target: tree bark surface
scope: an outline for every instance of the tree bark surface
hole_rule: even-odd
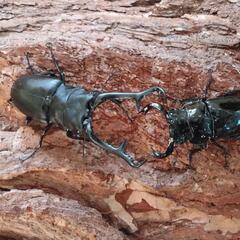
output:
[[[47,1],[3,0],[0,4],[0,187],[0,239],[128,239],[133,240],[208,239],[240,239],[240,141],[218,141],[230,153],[227,157],[228,167],[224,166],[225,158],[222,150],[210,142],[208,148],[194,155],[192,164],[195,170],[189,169],[188,155],[192,145],[188,144],[177,145],[173,155],[159,161],[151,156],[152,149],[164,150],[168,142],[168,124],[162,115],[152,110],[148,115],[138,114],[133,101],[127,101],[122,104],[134,121],[129,120],[121,109],[110,103],[104,104],[97,109],[94,115],[94,129],[100,137],[117,146],[125,138],[129,142],[127,150],[138,159],[146,159],[147,163],[138,169],[130,168],[125,161],[103,150],[89,142],[85,143],[85,153],[83,157],[83,143],[66,137],[66,133],[57,128],[52,129],[44,140],[42,148],[28,160],[21,161],[37,147],[43,127],[34,121],[26,127],[25,116],[9,103],[11,86],[18,77],[28,73],[25,53],[29,51],[34,69],[39,72],[55,71],[46,43],[51,42],[55,55],[66,75],[67,84],[82,87],[90,91],[141,91],[152,86],[159,86],[165,89],[169,96],[180,99],[202,97],[211,71],[213,80],[208,92],[208,97],[218,96],[227,91],[240,88],[240,2],[236,0],[220,0],[216,1],[204,0],[149,0]],[[142,106],[156,100],[168,105],[168,109],[180,106],[172,101],[165,102],[155,94],[143,100]]]

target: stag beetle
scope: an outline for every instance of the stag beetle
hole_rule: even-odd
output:
[[[76,87],[65,85],[65,77],[64,73],[59,66],[57,61],[53,53],[51,45],[46,44],[50,51],[53,62],[60,76],[60,78],[53,74],[48,73],[44,74],[35,73],[29,61],[29,54],[26,54],[28,69],[30,69],[32,74],[23,76],[16,80],[11,89],[11,97],[10,101],[23,113],[27,116],[27,121],[36,120],[47,124],[44,130],[40,140],[39,146],[28,158],[34,154],[42,145],[43,138],[51,127],[52,125],[56,125],[66,131],[66,136],[75,139],[82,139],[82,135],[86,137],[95,144],[104,149],[107,150],[123,159],[132,167],[138,168],[145,162],[144,160],[138,161],[136,160],[125,151],[127,141],[123,141],[119,147],[115,147],[100,139],[96,135],[93,130],[92,123],[92,119],[93,113],[97,106],[108,100],[109,100],[120,106],[123,100],[130,99],[135,99],[137,110],[140,111],[140,103],[142,98],[154,92],[164,94],[164,91],[158,87],[152,87],[144,91],[138,92],[113,92],[87,91],[80,87]]]
[[[153,150],[153,156],[157,158],[165,158],[172,154],[175,144],[182,144],[188,141],[193,144],[193,148],[190,150],[189,157],[189,166],[192,167],[192,158],[194,154],[206,148],[209,140],[224,151],[225,159],[225,165],[227,168],[228,164],[226,157],[227,153],[226,148],[215,141],[219,138],[240,140],[240,89],[229,91],[215,98],[207,98],[209,88],[212,81],[212,71],[209,71],[209,79],[205,89],[203,98],[188,99],[180,100],[167,96],[168,99],[180,102],[182,104],[182,108],[178,109],[173,109],[166,111],[163,105],[158,103],[151,103],[144,107],[140,112],[146,114],[150,109],[155,109],[163,113],[169,125],[169,143],[165,152],[162,152]]]

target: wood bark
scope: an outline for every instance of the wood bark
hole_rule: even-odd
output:
[[[228,168],[224,167],[224,153],[211,142],[207,149],[196,154],[193,159],[194,170],[189,169],[188,154],[192,144],[177,145],[173,155],[165,159],[159,160],[150,157],[151,149],[165,149],[168,139],[168,125],[162,115],[154,111],[145,116],[137,113],[134,102],[128,100],[123,104],[134,121],[129,121],[123,111],[114,105],[107,103],[98,108],[94,116],[94,128],[100,137],[116,145],[124,139],[129,141],[128,150],[138,159],[146,159],[147,163],[138,169],[131,168],[121,159],[105,151],[90,143],[85,144],[85,156],[83,157],[82,142],[69,139],[62,130],[55,128],[44,139],[43,147],[31,158],[23,162],[21,160],[33,151],[38,144],[42,127],[37,123],[25,124],[25,116],[6,101],[10,98],[11,86],[18,77],[27,73],[27,64],[24,53],[29,51],[34,69],[40,72],[55,70],[45,43],[51,42],[56,56],[66,75],[67,84],[81,86],[88,90],[111,91],[140,91],[152,86],[159,86],[165,89],[168,95],[177,98],[202,97],[211,69],[213,81],[209,90],[209,97],[217,96],[228,90],[240,88],[240,2],[236,0],[220,0],[216,1],[204,0],[147,0],[49,1],[3,0],[0,4],[0,193],[0,239],[152,239],[240,239],[240,141],[219,141],[228,151]],[[143,105],[153,101],[163,101],[159,96],[154,95],[143,100]],[[180,107],[173,103],[167,102],[168,108]]]

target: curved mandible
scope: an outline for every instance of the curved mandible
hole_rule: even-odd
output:
[[[136,102],[136,107],[139,113],[141,110],[141,101],[144,97],[149,95],[154,92],[157,92],[161,94],[164,98],[165,100],[166,96],[164,89],[163,89],[159,87],[152,87],[150,88],[140,92],[114,92],[100,93],[96,98],[92,107],[93,111],[94,111],[95,108],[102,103],[108,100],[113,100],[120,99],[125,100],[130,99],[134,99]]]
[[[127,153],[126,154],[125,148],[126,150],[127,141],[125,140],[117,147],[115,147],[102,140],[98,138],[96,134],[94,133],[92,125],[92,114],[96,107],[108,100],[115,102],[121,99],[124,100],[129,99],[133,99],[136,101],[136,105],[138,112],[140,112],[141,104],[141,100],[146,96],[154,92],[157,92],[161,94],[165,97],[165,92],[162,88],[158,87],[152,87],[148,89],[140,92],[118,92],[100,93],[97,95],[91,107],[91,115],[84,122],[84,127],[87,135],[92,142],[104,149],[111,152],[125,160],[130,166],[137,168],[143,165],[146,161],[144,160],[138,161],[136,160]]]
[[[155,151],[157,150],[152,149],[153,151],[152,155],[157,158],[164,158],[172,154],[172,153],[174,149],[174,141],[172,137],[171,139],[170,137],[168,146],[165,152]],[[155,109],[159,111],[164,113],[165,118],[167,113],[167,112],[161,104],[157,103],[151,103],[144,107],[140,112],[142,112],[146,115],[151,109]]]
[[[131,167],[138,168],[144,164],[145,162],[145,160],[138,161],[136,160],[128,154],[127,154],[125,150],[127,143],[127,141],[126,140],[121,143],[118,147],[115,147],[102,140],[97,137],[93,130],[92,124],[92,120],[93,119],[89,118],[85,120],[84,125],[85,130],[87,135],[92,142],[104,149],[120,157],[126,161]]]

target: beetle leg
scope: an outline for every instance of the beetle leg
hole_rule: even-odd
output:
[[[23,162],[30,158],[42,147],[42,143],[44,138],[51,127],[52,125],[51,123],[47,125],[43,131],[43,132],[40,139],[39,144],[39,145],[30,155],[25,158],[21,159],[22,163]]]
[[[140,161],[134,160],[135,159],[125,152],[126,144],[127,146],[127,142],[126,140],[122,142],[119,146],[120,147],[115,147],[98,138],[95,134],[92,126],[91,119],[87,119],[84,123],[87,136],[88,136],[91,141],[100,147],[118,156],[125,160],[131,167],[137,168],[143,165],[145,162],[144,160]]]
[[[26,125],[30,125],[28,124],[32,121],[32,117],[27,116],[26,119]]]
[[[194,102],[198,100],[203,100],[204,102],[207,98],[209,88],[210,90],[210,85],[211,85],[213,81],[212,72],[213,72],[211,68],[208,72],[208,76],[209,75],[207,83],[204,89],[204,93],[203,97],[193,97],[182,99],[171,97],[167,96],[167,98],[171,100],[181,104],[181,105],[185,106],[185,104],[190,104],[188,103]]]
[[[229,90],[224,93],[223,96],[237,96],[235,95],[240,96],[240,89],[235,89],[233,90]]]
[[[60,76],[61,81],[64,83],[65,83],[65,75],[63,71],[59,66],[58,61],[55,57],[52,50],[52,45],[51,43],[47,43],[46,46],[49,50],[51,55],[52,60]]]
[[[52,125],[50,122],[43,131],[43,132],[41,136],[39,144],[39,148],[41,148],[43,140],[43,139],[46,135],[48,131],[49,131],[52,126]]]
[[[220,144],[214,139],[211,139],[212,142],[219,148],[223,151],[224,155],[224,161],[225,159],[224,167],[227,168],[229,167],[229,163],[227,159],[227,156],[231,156],[230,155],[226,148]]]
[[[195,169],[192,165],[192,159],[193,157],[196,153],[201,151],[207,147],[207,143],[204,142],[200,144],[194,144],[192,149],[191,149],[189,153],[189,158],[188,156],[189,160],[189,168],[191,169]]]
[[[84,160],[85,156],[85,149],[86,135],[84,131],[83,134],[83,138],[82,151],[82,157]]]
[[[7,100],[7,103],[11,105],[13,103],[13,99],[11,98]]]
[[[80,136],[75,134],[77,133],[70,130],[67,130],[66,132],[66,136],[70,138],[75,139],[81,140],[82,142],[82,156],[84,160],[85,156],[85,142],[88,141],[90,140],[88,139],[86,139],[86,135],[84,131],[82,132]],[[80,145],[81,143],[79,140]]]
[[[96,98],[93,108],[94,109],[100,104],[107,100],[120,99],[134,99],[136,102],[136,106],[138,111],[140,111],[141,105],[141,100],[146,96],[154,92],[159,92],[164,97],[166,96],[165,92],[162,88],[158,87],[152,87],[148,89],[141,92],[121,92],[123,93],[116,92],[104,93],[100,93]]]
[[[26,55],[25,56],[27,60],[27,64],[28,64],[27,70],[30,70],[32,74],[34,74],[34,70],[31,64],[30,65],[29,52],[28,52],[24,54]]]

